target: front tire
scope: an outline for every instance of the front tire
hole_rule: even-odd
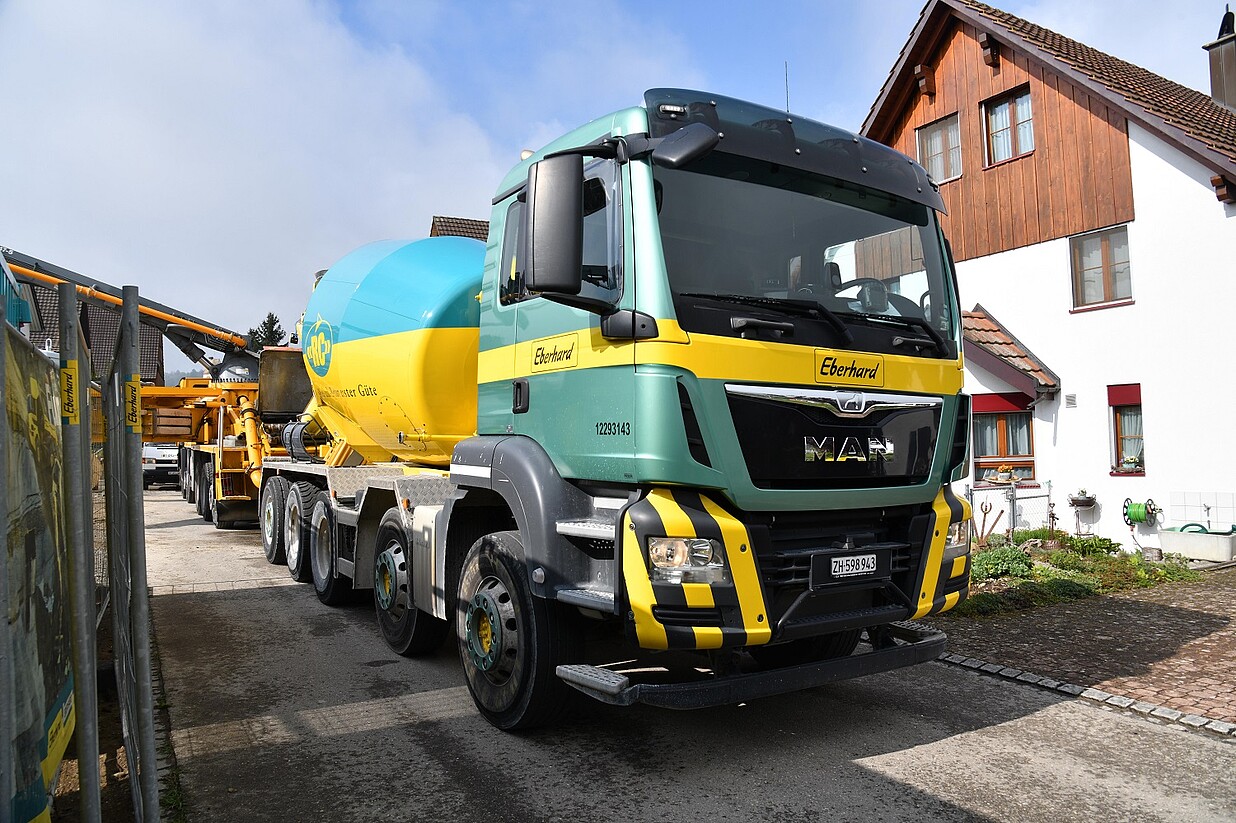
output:
[[[284,535],[285,557],[292,578],[298,582],[309,582],[312,576],[309,560],[309,540],[311,505],[312,499],[318,490],[309,482],[295,482],[291,487],[288,493],[284,516]]]
[[[500,532],[484,536],[473,545],[465,560],[458,588],[456,626],[459,651],[467,684],[480,713],[495,727],[508,731],[533,728],[557,719],[572,700],[571,690],[555,674],[557,665],[572,662],[579,657],[579,636],[573,623],[556,602],[532,596],[528,582],[522,542],[518,532]]]
[[[387,645],[398,654],[409,657],[430,654],[439,649],[450,627],[448,622],[418,608],[414,605],[412,593],[412,561],[410,548],[399,511],[391,508],[384,515],[379,525],[374,550],[374,604],[379,631]]]
[[[340,606],[348,600],[351,590],[346,579],[336,574],[337,545],[335,530],[335,520],[328,493],[321,490],[315,497],[310,516],[309,554],[312,577],[315,591],[320,602],[329,606]]]
[[[260,499],[259,519],[263,542],[264,551],[267,561],[272,564],[281,564],[286,562],[284,539],[284,519],[287,497],[291,484],[287,479],[281,476],[275,476],[270,478],[262,488]]]

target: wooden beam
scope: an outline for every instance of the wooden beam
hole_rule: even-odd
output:
[[[921,64],[914,66],[913,73],[920,93],[930,96],[934,96],[936,92],[934,71],[931,67]]]
[[[1236,184],[1222,175],[1214,175],[1210,181],[1215,190],[1217,198],[1220,202],[1231,204],[1236,203]]]
[[[980,32],[978,40],[979,44],[983,50],[983,60],[986,65],[994,69],[999,68],[1000,56],[1000,45],[998,41],[987,32]]]

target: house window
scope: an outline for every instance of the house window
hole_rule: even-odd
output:
[[[1034,141],[1030,91],[1027,87],[988,102],[984,105],[986,130],[988,163],[993,164],[1031,152],[1034,148]]]
[[[1108,386],[1108,397],[1111,410],[1113,437],[1112,442],[1113,472],[1141,474],[1145,472],[1144,446],[1140,384],[1125,384]]]
[[[1115,228],[1071,238],[1074,306],[1079,307],[1122,300],[1131,299],[1131,284],[1127,227],[1122,226]]]
[[[1032,415],[1028,410],[1016,412],[978,413],[973,414],[973,446],[976,480],[983,481],[996,479],[1002,467],[1008,467],[1017,479],[1030,480],[1034,478]]]
[[[918,154],[920,162],[933,180],[940,182],[960,177],[962,168],[958,115],[954,114],[917,130]]]

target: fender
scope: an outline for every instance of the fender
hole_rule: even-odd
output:
[[[558,521],[589,519],[594,513],[592,497],[561,476],[549,455],[539,443],[529,437],[514,435],[475,436],[458,444],[454,450],[451,466],[451,480],[462,490],[469,488],[489,489],[501,496],[511,511],[523,538],[526,567],[532,592],[536,596],[553,598],[558,590],[614,584],[615,554],[602,559],[591,556],[556,531]],[[447,502],[448,510],[457,501]]]

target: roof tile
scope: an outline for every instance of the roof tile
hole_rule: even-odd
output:
[[[1148,70],[1110,55],[1033,23],[975,0],[949,0],[954,5],[967,7],[1069,65],[1111,91],[1236,163],[1236,113],[1216,102],[1208,95],[1162,77]]]

